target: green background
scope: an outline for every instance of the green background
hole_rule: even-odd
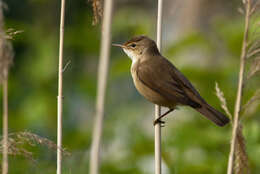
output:
[[[9,83],[9,132],[28,131],[56,142],[56,110],[59,27],[60,1],[46,0],[9,0],[5,2],[9,8],[5,11],[5,29],[12,28],[23,31],[14,38],[13,43],[15,54],[14,63],[10,70]],[[224,92],[229,108],[232,113],[236,94],[237,79],[239,68],[239,61],[243,31],[243,15],[238,13],[237,8],[242,5],[232,0],[226,7],[225,1],[220,1],[222,5],[210,19],[204,16],[207,20],[198,22],[193,28],[181,28],[182,17],[175,14],[181,22],[177,23],[169,17],[163,21],[163,54],[181,70],[196,87],[207,101],[219,110],[221,110],[219,101],[215,94],[215,81]],[[64,90],[63,145],[72,154],[63,158],[63,174],[79,174],[88,173],[89,153],[95,110],[97,75],[97,69],[99,54],[101,25],[92,26],[92,6],[86,0],[66,1],[65,37],[64,44],[64,64],[71,61],[64,74]],[[131,61],[119,48],[111,48],[111,59],[109,67],[104,126],[102,141],[101,174],[148,174],[153,173],[153,131],[154,106],[139,95],[133,85],[130,73]],[[225,173],[227,166],[231,128],[230,124],[222,128],[216,126],[188,107],[181,107],[166,118],[166,125],[162,130],[163,174],[170,174],[216,174]],[[156,1],[116,1],[112,29],[112,42],[122,43],[135,35],[144,34],[156,39]],[[10,174],[23,173],[51,174],[56,172],[56,152],[42,145],[32,147],[25,145],[26,150],[33,152],[35,162],[20,155],[14,156],[9,156],[9,168]],[[260,129],[259,120],[260,109],[255,106],[255,111],[242,117],[251,173],[256,174],[260,173],[260,140],[259,133]],[[243,99],[243,104],[251,97],[260,84],[259,77],[255,76],[246,84]],[[179,32],[170,27],[171,23]],[[205,6],[209,12],[212,7]]]

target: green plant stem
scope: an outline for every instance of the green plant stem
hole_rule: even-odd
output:
[[[61,0],[61,5],[60,24],[60,32],[59,51],[59,57],[58,76],[58,88],[57,105],[58,109],[57,110],[57,174],[61,174],[62,172],[62,119],[63,101],[63,54],[64,36],[64,27],[65,9],[65,0]]]
[[[3,81],[3,151],[2,168],[2,174],[7,174],[8,172],[8,77],[7,73],[8,73],[6,68],[6,77]]]

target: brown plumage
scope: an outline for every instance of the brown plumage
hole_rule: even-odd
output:
[[[161,55],[157,48],[156,43],[152,40],[145,36],[138,36],[126,42],[122,45],[116,44],[113,45],[121,47],[132,60],[131,72],[133,79],[135,85],[138,91],[148,100],[158,105],[166,107],[170,109],[167,113],[172,111],[178,105],[186,105],[191,107],[199,112],[205,116],[219,126],[223,126],[229,122],[229,119],[223,114],[212,107],[204,100],[193,86],[189,81],[174,65]],[[155,123],[161,122],[159,118]],[[164,117],[167,114],[163,114],[160,118]]]

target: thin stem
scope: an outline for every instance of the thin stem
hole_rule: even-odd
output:
[[[161,174],[161,124],[159,123],[157,124],[155,124],[155,129],[154,127],[155,135],[155,174]],[[161,45],[162,37],[162,14],[163,0],[158,0],[158,9],[157,26],[157,44],[159,51],[161,51],[162,43]],[[155,119],[159,118],[161,114],[161,107],[157,105],[155,105]]]
[[[61,0],[61,5],[60,24],[60,32],[59,51],[59,57],[58,84],[58,92],[57,103],[58,107],[57,112],[57,135],[57,174],[61,174],[62,166],[62,122],[63,94],[63,54],[64,36],[64,27],[65,9],[65,0]]]
[[[155,174],[161,174],[161,123],[157,123],[156,125],[155,123],[155,127],[154,129],[155,133],[154,137],[155,135],[155,141],[154,139],[155,143]],[[161,107],[157,105],[155,105],[155,119],[156,119],[160,116],[161,112]]]
[[[3,152],[2,169],[2,174],[7,174],[8,172],[8,74],[7,76],[8,71],[6,68],[6,77],[3,81]]]
[[[239,119],[239,115],[241,108],[241,103],[243,86],[243,82],[245,65],[245,61],[247,53],[248,38],[249,24],[250,14],[251,0],[247,0],[246,5],[245,25],[244,34],[243,40],[242,49],[240,60],[240,68],[238,84],[237,98],[236,99],[234,114],[234,119],[233,124],[232,135],[230,151],[229,158],[227,173],[228,174],[232,174],[234,165],[234,157],[237,133],[238,129]]]
[[[102,37],[101,44],[100,57],[98,71],[98,83],[96,107],[96,113],[93,133],[92,138],[92,142],[90,156],[90,174],[98,174],[99,172],[99,163],[100,151],[102,132],[103,128],[104,110],[105,97],[107,80],[107,76],[109,61],[110,50],[111,40],[111,26],[112,18],[113,4],[113,0],[106,0],[104,5],[104,10],[102,26]]]
[[[9,69],[8,64],[5,65],[1,67],[4,68],[0,70],[2,74],[3,78],[2,80],[3,94],[3,125],[2,129],[3,133],[3,147],[2,156],[3,154],[2,161],[2,174],[8,174],[8,67]],[[0,31],[1,35],[5,35],[4,28],[4,21],[3,6],[3,2],[4,1],[0,0]],[[6,41],[4,38],[1,38],[0,41],[0,45],[1,49],[0,51],[1,56],[4,56],[4,52],[8,50],[4,50],[4,45]],[[2,57],[2,59],[8,59],[8,57]]]

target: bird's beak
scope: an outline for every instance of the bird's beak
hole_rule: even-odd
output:
[[[124,48],[124,45],[118,44],[112,44],[112,46],[114,46]]]

